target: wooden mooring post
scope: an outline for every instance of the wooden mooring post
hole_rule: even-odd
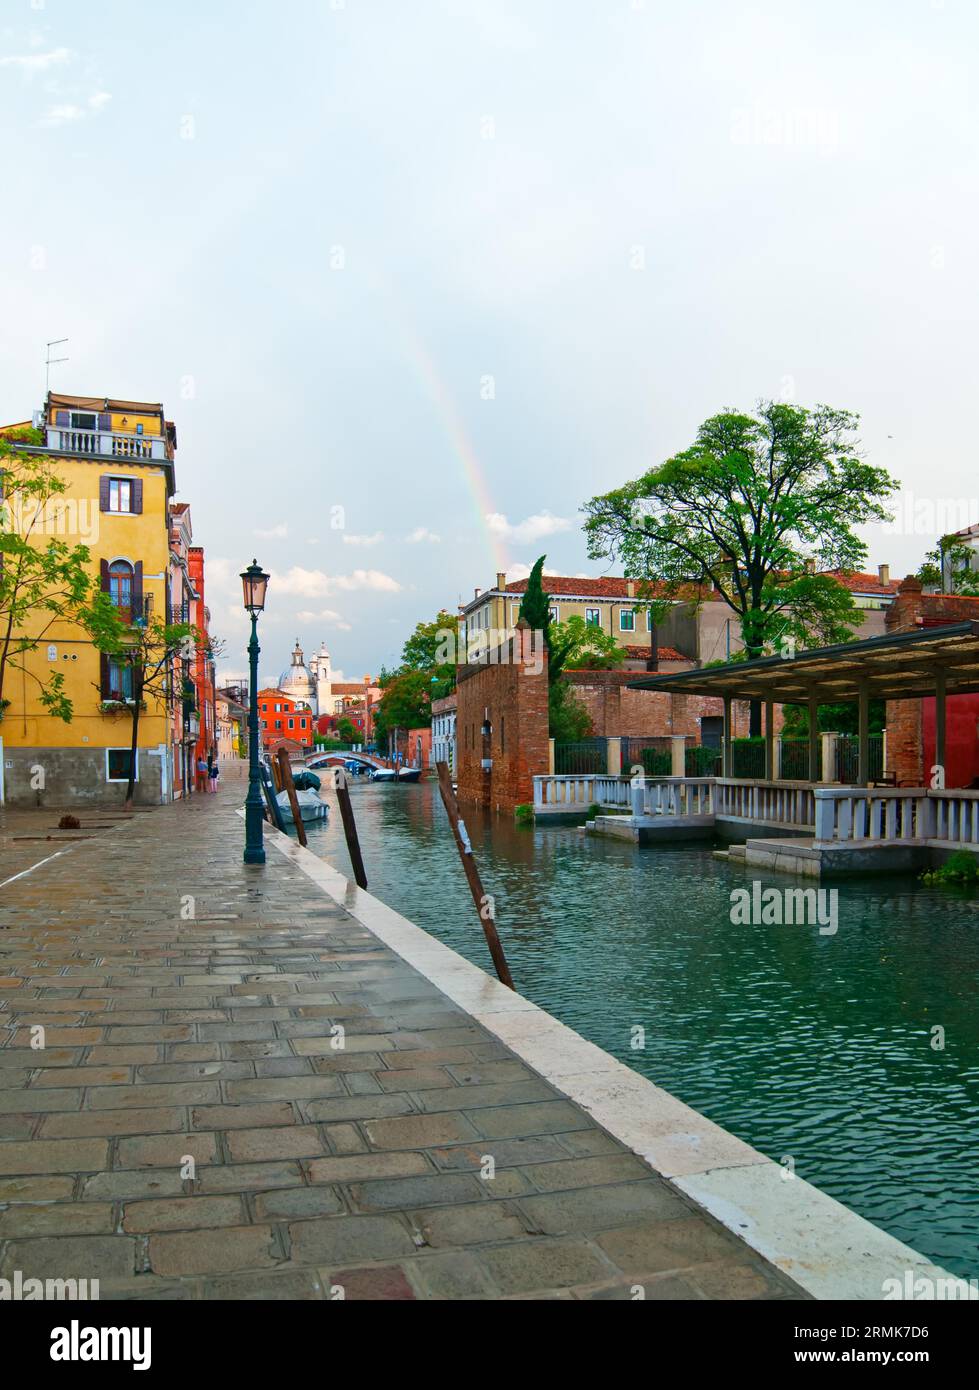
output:
[[[334,784],[348,851],[356,883],[359,888],[366,890],[368,886],[347,779],[347,774],[343,767],[334,768]]]
[[[266,804],[266,814],[270,823],[280,831],[285,832],[285,827],[280,807],[275,799],[275,785],[271,769],[263,763],[262,770],[261,785]]]
[[[282,785],[287,794],[292,812],[298,840],[301,846],[306,847],[308,842],[296,793],[288,751],[283,747],[279,747],[277,757]]]
[[[437,762],[436,767],[440,792],[453,832],[462,864],[496,970],[499,980],[510,989],[515,989],[503,948],[498,935],[490,901],[483,888],[465,825],[460,815],[457,800],[452,788],[451,777],[448,766],[445,762]]]

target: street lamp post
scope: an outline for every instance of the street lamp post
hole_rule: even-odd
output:
[[[258,658],[260,650],[257,635],[257,618],[264,608],[268,576],[253,559],[252,565],[241,574],[244,606],[251,618],[251,635],[248,648],[249,658],[249,783],[245,806],[245,836],[244,863],[260,865],[266,862],[263,840],[263,806],[259,760],[259,730],[257,705],[258,685]]]

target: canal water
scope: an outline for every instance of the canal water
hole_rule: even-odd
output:
[[[966,1278],[979,1273],[979,895],[929,888],[908,877],[838,884],[838,931],[824,935],[814,926],[740,925],[731,922],[731,892],[759,877],[765,887],[795,885],[797,880],[748,873],[696,846],[646,847],[586,835],[574,827],[518,828],[505,816],[465,816],[486,891],[494,896],[500,934],[519,991],[609,1053],[933,1260]],[[371,892],[491,974],[492,966],[435,783],[399,786],[356,782],[352,796]],[[310,849],[349,875],[349,863],[336,804],[328,826],[310,827]]]

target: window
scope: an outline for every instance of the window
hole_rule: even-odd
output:
[[[280,730],[282,729],[282,722],[280,718],[274,721],[275,725],[275,729]]]
[[[132,622],[133,579],[134,573],[133,566],[126,561],[116,560],[109,567],[109,593],[111,601],[119,611],[120,619],[125,622]]]
[[[112,782],[128,781],[131,762],[131,750],[128,746],[124,748],[106,748],[106,780]],[[135,781],[139,782],[139,772],[138,751],[137,749]]]
[[[601,627],[601,617],[600,610],[596,608],[586,608],[585,618],[587,626]]]
[[[294,729],[295,725],[294,719],[290,718],[288,721],[288,725],[289,729]]]
[[[131,665],[110,659],[108,665],[108,698],[114,700],[129,700],[133,698],[133,670]]]
[[[559,620],[558,615],[558,608],[556,604],[549,607],[549,617],[552,622],[556,622]]]
[[[300,722],[300,727],[305,730],[307,726],[307,722],[305,718],[302,718]]]
[[[130,480],[111,478],[109,482],[109,511],[119,513],[129,513],[133,512],[132,501],[132,486]]]
[[[268,713],[268,706],[267,702],[263,702],[261,706],[262,713]]]
[[[73,429],[90,431],[96,430],[98,425],[98,419],[97,415],[93,413],[71,412],[71,426]]]
[[[620,621],[620,630],[624,632],[633,632],[635,629],[635,611],[628,609],[620,609],[619,617]]]

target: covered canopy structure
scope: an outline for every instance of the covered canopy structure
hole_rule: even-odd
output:
[[[946,704],[947,695],[979,692],[979,621],[909,630],[866,640],[665,675],[650,674],[629,683],[631,689],[720,697],[724,703],[723,776],[731,776],[731,704],[734,699],[763,701],[766,706],[766,779],[774,775],[773,707],[777,703],[802,703],[809,707],[809,780],[817,780],[819,741],[816,712],[819,705],[854,700],[858,706],[858,785],[869,785],[869,702],[873,699],[899,700],[933,696],[936,701],[936,764],[945,766]]]

